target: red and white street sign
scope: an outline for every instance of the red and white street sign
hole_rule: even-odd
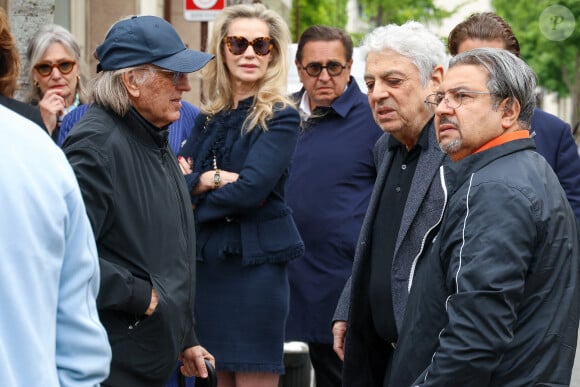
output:
[[[226,0],[184,0],[184,18],[189,21],[210,21],[214,20],[218,13],[223,10],[226,5]]]

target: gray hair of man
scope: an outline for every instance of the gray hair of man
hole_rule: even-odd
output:
[[[362,54],[366,61],[369,52],[374,51],[392,50],[412,61],[418,69],[423,87],[427,86],[432,74],[432,70],[440,64],[445,69],[448,59],[443,42],[423,25],[415,21],[408,21],[402,25],[392,24],[376,28],[364,38],[361,48]]]
[[[480,48],[461,53],[452,58],[449,64],[449,68],[460,65],[470,65],[481,66],[488,72],[489,76],[487,87],[493,98],[494,102],[494,108],[497,109],[503,100],[509,99],[511,103],[518,101],[520,105],[520,110],[518,121],[525,130],[530,128],[532,116],[536,106],[535,87],[536,89],[536,76],[534,72],[524,61],[508,51],[503,49],[491,48]]]
[[[146,66],[138,66],[123,69],[108,71],[103,71],[96,74],[91,83],[91,100],[103,107],[111,110],[120,116],[124,116],[128,112],[131,105],[131,100],[122,79],[124,73],[131,73],[134,83],[142,84],[148,76],[149,72],[133,71],[138,68],[142,68]]]
[[[43,57],[50,46],[55,43],[60,43],[70,55],[74,57],[76,64],[80,70],[80,78],[77,83],[77,91],[79,94],[79,99],[81,103],[87,102],[86,90],[83,85],[87,82],[84,72],[84,64],[81,55],[81,48],[70,31],[59,25],[53,24],[49,24],[40,28],[34,35],[29,42],[26,53],[28,64],[28,73],[30,84],[27,98],[27,102],[43,99],[40,90],[33,82],[33,75],[34,67]]]
[[[111,110],[122,117],[128,112],[131,106],[131,100],[122,79],[124,73],[130,73],[131,79],[135,84],[144,84],[147,80],[153,76],[153,71],[149,69],[155,66],[140,65],[111,71],[102,71],[96,74],[93,78],[90,85],[91,94],[90,99],[100,106]],[[121,18],[117,21],[129,20],[135,15],[130,15]],[[134,71],[138,69],[148,69],[151,71]],[[96,51],[92,55],[99,61]],[[107,35],[115,24],[115,23],[108,29]]]

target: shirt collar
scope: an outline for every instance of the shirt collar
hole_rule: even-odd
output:
[[[312,114],[312,112],[310,108],[308,94],[305,90],[302,94],[301,101],[300,99],[299,107],[303,120],[307,120]]]
[[[506,143],[515,140],[521,139],[530,138],[530,134],[528,130],[517,130],[517,131],[505,133],[493,139],[485,144],[479,148],[473,153],[481,152],[486,150]]]

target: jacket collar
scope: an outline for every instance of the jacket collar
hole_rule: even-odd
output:
[[[340,96],[333,102],[331,106],[334,111],[343,118],[346,118],[350,110],[354,109],[355,105],[358,101],[356,96],[361,93],[360,89],[355,79],[351,76],[347,87],[344,93]]]
[[[156,146],[162,148],[167,146],[168,130],[169,125],[159,128],[143,117],[134,107],[130,107],[129,111],[123,118],[130,132],[141,140],[147,144]]]
[[[533,139],[527,138],[512,139],[487,149],[481,150],[466,157],[456,162],[448,160],[444,167],[446,185],[450,188],[449,193],[450,195],[474,173],[480,170],[489,164],[498,159],[514,153],[526,150],[535,150],[535,144]]]
[[[332,103],[330,107],[321,108],[316,106],[315,110],[324,110],[331,111],[337,114],[342,118],[346,118],[351,109],[353,109],[358,102],[357,95],[361,94],[361,91],[355,79],[351,76],[348,84],[344,92]],[[300,91],[294,94],[293,98],[297,106],[299,106],[306,91],[305,91],[304,86]]]

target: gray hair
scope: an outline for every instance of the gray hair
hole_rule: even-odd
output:
[[[77,84],[77,90],[79,97],[81,103],[86,103],[87,101],[84,85],[87,81],[83,71],[84,67],[81,55],[81,50],[80,46],[70,32],[62,26],[54,24],[49,24],[40,28],[31,39],[29,42],[26,53],[28,64],[28,74],[30,82],[27,101],[40,100],[42,96],[38,87],[34,85],[33,76],[34,67],[42,58],[50,46],[55,43],[60,43],[72,57],[73,56],[80,71],[80,78]]]
[[[364,38],[361,48],[365,60],[369,52],[374,51],[392,50],[412,61],[418,69],[423,87],[426,87],[431,77],[433,69],[439,65],[446,67],[447,57],[445,50],[445,46],[442,41],[419,22],[409,21],[401,25],[391,24],[376,28]]]
[[[489,73],[489,78],[487,85],[489,92],[493,94],[494,102],[496,110],[502,100],[507,98],[512,102],[518,100],[521,109],[518,119],[523,128],[530,129],[531,119],[536,106],[535,94],[536,82],[536,76],[532,69],[522,60],[506,50],[493,48],[480,48],[461,53],[451,59],[449,66],[450,68],[460,65],[475,65],[483,67]]]
[[[131,106],[131,101],[128,93],[122,79],[124,73],[132,72],[133,81],[137,84],[142,84],[153,75],[153,71],[143,71],[135,72],[136,69],[148,69],[144,66],[137,66],[128,68],[116,70],[99,72],[93,79],[91,83],[91,100],[97,104],[107,109],[111,110],[122,117],[126,114]],[[138,77],[136,74],[140,74]]]

